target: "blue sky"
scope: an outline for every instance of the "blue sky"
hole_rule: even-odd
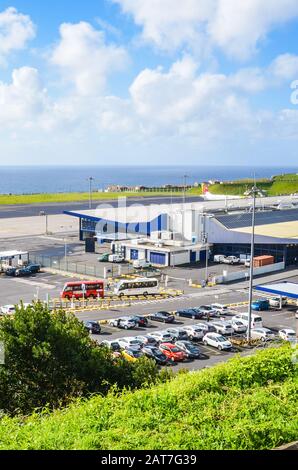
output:
[[[298,123],[298,81],[298,4],[296,0],[248,0],[244,3],[237,0],[148,0],[87,0],[83,2],[67,0],[18,0],[0,3],[0,165],[63,164],[186,164],[297,165]]]

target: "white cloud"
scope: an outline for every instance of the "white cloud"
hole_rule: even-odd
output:
[[[275,59],[271,65],[270,70],[273,75],[278,78],[285,80],[290,80],[298,77],[298,56],[291,54],[284,54],[279,56]]]
[[[1,124],[6,126],[25,127],[29,126],[45,111],[47,104],[47,92],[43,89],[37,68],[23,67],[22,68],[14,70],[12,74],[12,81],[8,84],[0,82],[0,120]]]
[[[5,64],[7,56],[13,51],[24,49],[29,41],[35,37],[36,29],[30,17],[19,12],[14,8],[11,7],[0,13],[0,62]]]
[[[52,53],[51,60],[52,64],[59,66],[65,79],[75,85],[76,91],[80,94],[85,96],[97,94],[103,90],[106,84],[107,77],[114,71],[121,69],[125,64],[127,60],[127,54],[124,48],[113,45],[107,45],[105,42],[104,32],[94,29],[89,23],[83,22],[76,24],[70,24],[66,23],[61,25],[60,30],[61,39],[59,43]]]
[[[133,16],[135,23],[142,27],[142,35],[145,40],[153,43],[160,48],[174,50],[187,45],[196,50],[199,43],[219,47],[227,54],[242,60],[247,58],[254,53],[260,41],[274,28],[298,16],[298,0],[183,0],[148,0],[144,1],[134,0],[112,0],[121,6],[123,11]]]

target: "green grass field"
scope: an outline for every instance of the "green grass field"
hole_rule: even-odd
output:
[[[89,200],[89,193],[58,193],[56,194],[44,194],[22,195],[0,195],[0,205],[12,205],[52,203],[74,202],[87,201]],[[141,197],[164,196],[181,196],[182,192],[167,192],[162,191],[158,192],[149,192],[105,193],[101,193],[97,192],[92,195],[94,201],[117,199],[120,197]]]
[[[287,175],[275,176],[272,180],[266,180],[262,179],[257,181],[257,186],[261,189],[265,191],[268,196],[273,196],[290,195],[298,192],[298,175],[292,174]],[[209,189],[211,193],[216,194],[232,195],[239,196],[244,195],[245,192],[251,188],[253,184],[253,180],[244,180],[242,181],[237,181],[229,183],[220,184],[212,185]]]
[[[186,374],[180,374],[170,382],[132,392],[114,393],[106,397],[95,396],[89,400],[74,402],[69,408],[51,413],[36,414],[26,418],[15,418],[3,417],[0,422],[0,449],[83,450],[185,450],[270,449],[298,439],[298,379],[297,368],[293,360],[293,350],[287,346],[265,350],[252,357],[243,358],[237,357],[226,363],[203,371]]]

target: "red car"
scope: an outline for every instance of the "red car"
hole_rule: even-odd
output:
[[[186,353],[179,348],[174,344],[170,343],[162,343],[159,347],[160,351],[170,360],[173,362],[185,361],[184,360],[188,358],[187,357]]]

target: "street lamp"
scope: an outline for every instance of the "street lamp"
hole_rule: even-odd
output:
[[[205,246],[206,244],[206,258],[205,277],[206,285],[208,285],[209,272],[209,248],[208,239],[207,222],[206,222],[208,217],[209,220],[212,216],[212,215],[203,213],[202,215],[204,218],[204,223],[203,230],[201,233],[201,241]]]
[[[89,208],[91,211],[92,207],[92,182],[96,180],[92,177],[90,177],[88,178],[89,184]]]
[[[253,283],[254,269],[255,237],[255,221],[256,203],[256,199],[258,195],[262,196],[265,194],[257,187],[255,183],[252,189],[248,192],[248,196],[252,196],[253,200],[252,211],[252,223],[251,246],[250,269],[249,294],[248,320],[247,339],[249,344],[251,340],[251,324],[252,312],[253,290]]]

